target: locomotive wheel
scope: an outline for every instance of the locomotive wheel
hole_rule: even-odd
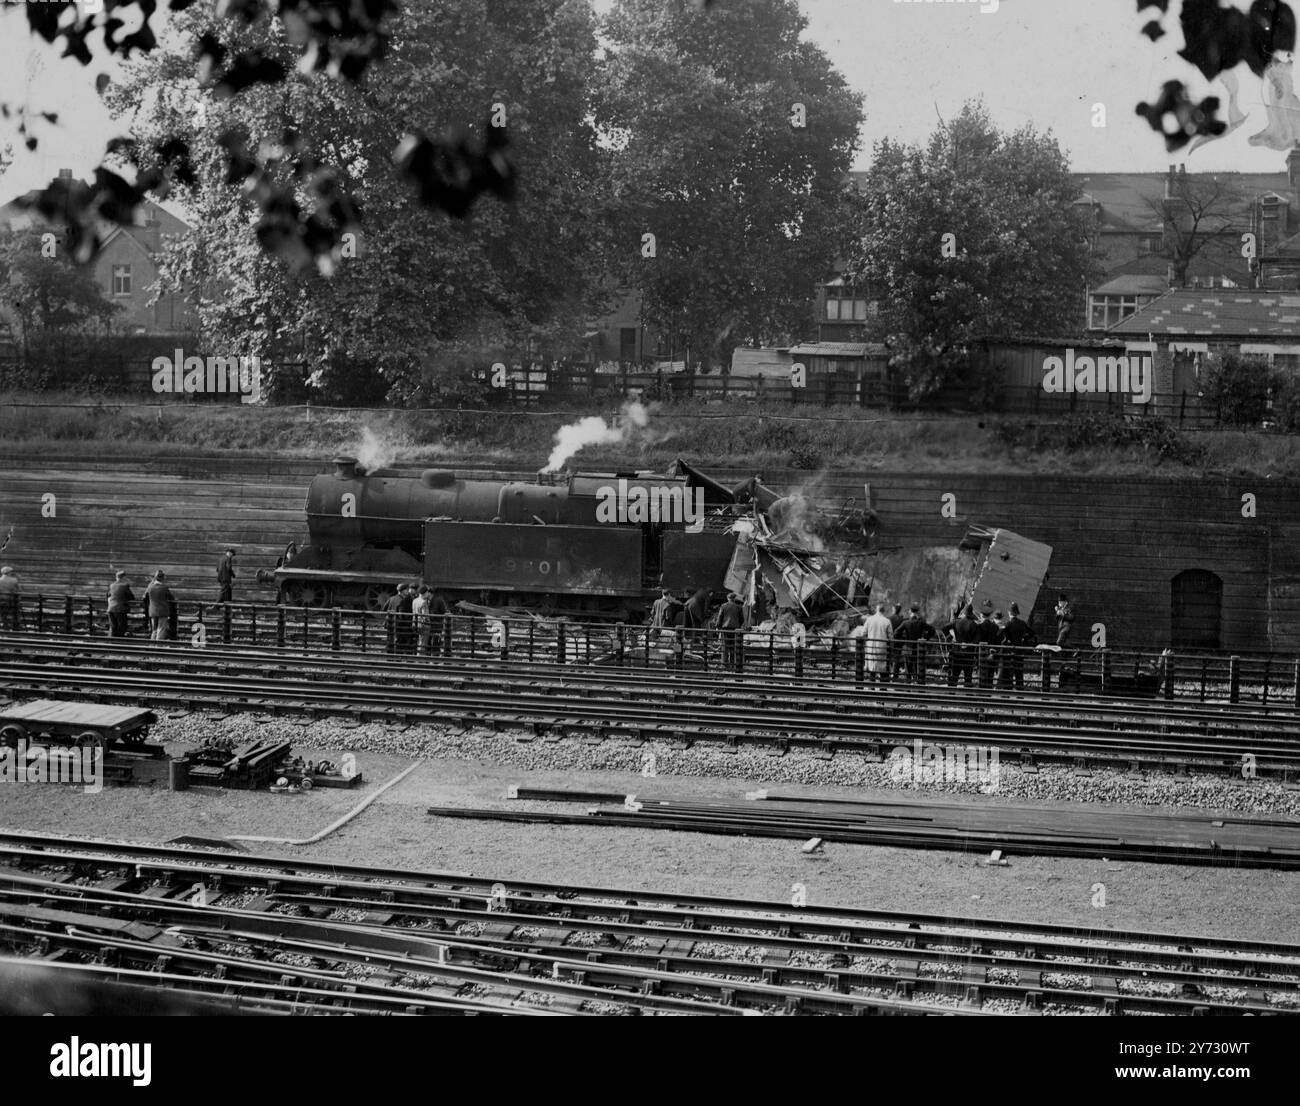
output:
[[[384,584],[373,584],[366,587],[364,597],[365,609],[372,611],[380,611],[384,609],[388,601],[396,594],[396,590],[392,585]]]
[[[17,748],[18,744],[26,735],[26,731],[24,727],[16,724],[9,724],[0,729],[0,745],[10,748]]]
[[[287,605],[298,607],[323,607],[325,593],[322,585],[309,581],[295,581],[287,582],[284,589],[285,601]]]

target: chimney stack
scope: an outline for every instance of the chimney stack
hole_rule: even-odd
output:
[[[1288,150],[1286,165],[1289,185],[1292,191],[1300,191],[1300,143]]]

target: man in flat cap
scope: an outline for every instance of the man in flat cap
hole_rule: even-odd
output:
[[[0,628],[18,631],[22,629],[19,600],[20,590],[18,578],[12,566],[6,565],[0,568]]]

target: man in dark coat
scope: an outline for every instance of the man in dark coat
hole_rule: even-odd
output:
[[[166,581],[166,573],[160,569],[155,572],[153,579],[145,591],[144,598],[147,603],[151,630],[151,640],[169,640],[172,636],[174,596]]]
[[[232,601],[232,594],[233,580],[236,574],[234,569],[235,553],[234,549],[227,549],[217,568],[217,577],[221,589],[217,603],[228,603]]]
[[[0,568],[0,628],[21,631],[20,588],[17,576],[13,568],[7,565]]]
[[[743,647],[742,636],[745,614],[743,605],[735,594],[730,594],[727,601],[720,610],[718,616],[718,628],[722,633],[724,666],[734,669],[739,666],[740,656]]]
[[[107,608],[109,617],[111,637],[122,637],[127,635],[127,622],[130,605],[136,599],[122,569],[115,572],[115,580],[109,585]]]
[[[1021,618],[1019,605],[1013,602],[1010,606],[1010,617],[1003,632],[1004,643],[1008,650],[1006,665],[1015,688],[1024,689],[1024,668],[1026,652],[1037,644],[1036,637],[1027,622]]]
[[[898,632],[900,628],[907,619],[902,610],[901,604],[895,604],[889,618],[892,634],[889,647],[890,655],[887,678],[891,680],[897,679],[902,673],[904,653],[911,646],[906,646],[898,637]]]
[[[997,647],[1001,640],[1001,630],[993,618],[991,601],[986,601],[980,610],[975,629],[979,658],[979,686],[989,688],[993,686],[997,662]]]
[[[920,642],[937,638],[936,630],[922,617],[919,604],[913,604],[908,618],[902,622],[895,634],[895,638],[902,641],[903,658],[908,682],[919,682],[923,661]]]
[[[951,635],[953,642],[951,663],[949,668],[948,681],[949,686],[955,686],[960,678],[966,687],[971,687],[976,647],[978,643],[977,626],[972,608],[967,604],[952,621],[941,628],[942,633]]]
[[[386,604],[391,630],[392,652],[409,654],[415,651],[416,636],[412,612],[414,599],[412,586],[404,583],[398,586],[397,592]]]

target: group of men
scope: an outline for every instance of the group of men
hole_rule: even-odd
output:
[[[388,652],[412,655],[417,654],[425,656],[442,653],[444,636],[443,629],[448,608],[442,596],[426,585],[403,583],[386,603],[384,608],[388,615],[389,637]]]
[[[901,605],[895,605],[892,616],[887,614],[885,603],[877,603],[873,614],[866,619],[862,634],[866,639],[866,669],[874,680],[921,681],[925,654],[920,642],[933,640],[948,643],[947,683],[954,687],[959,681],[969,688],[976,678],[980,687],[1024,688],[1025,654],[1039,642],[1016,602],[1009,605],[1009,617],[986,600],[977,613],[970,602],[962,602],[952,619],[937,629],[923,618],[919,604],[913,604],[908,615],[903,614]],[[1074,617],[1068,597],[1062,592],[1054,612],[1057,623],[1056,646],[1067,646]]]

